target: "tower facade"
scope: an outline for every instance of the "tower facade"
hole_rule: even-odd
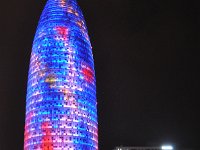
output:
[[[91,45],[89,39],[86,26],[82,12],[77,4],[76,0],[48,0],[40,18],[33,44],[29,69],[26,104],[26,114],[24,140],[24,150],[98,150],[98,130],[96,100],[96,86],[94,64]]]

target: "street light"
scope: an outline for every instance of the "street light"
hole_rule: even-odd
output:
[[[164,150],[173,150],[173,146],[162,146],[161,149]]]

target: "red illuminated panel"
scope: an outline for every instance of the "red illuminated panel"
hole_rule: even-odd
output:
[[[86,81],[91,82],[93,81],[93,74],[90,68],[88,66],[87,68],[83,68],[82,72],[83,72],[84,77]]]
[[[53,150],[53,144],[51,132],[53,131],[48,127],[50,127],[50,123],[49,122],[45,122],[43,123],[42,123],[41,127],[44,133],[42,139],[42,143],[41,141],[42,145],[42,150]]]
[[[59,33],[57,34],[64,35],[66,36],[68,32],[67,28],[65,27],[59,26],[57,27],[56,28],[57,32]]]

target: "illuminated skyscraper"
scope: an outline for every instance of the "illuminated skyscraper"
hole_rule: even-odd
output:
[[[94,68],[94,64],[91,45],[89,39],[86,26],[82,12],[77,4],[76,0],[48,0],[41,16],[35,36],[32,49],[29,71],[26,104],[26,117],[25,126],[24,149],[27,150],[98,150],[98,128],[97,119],[96,96],[96,85]]]

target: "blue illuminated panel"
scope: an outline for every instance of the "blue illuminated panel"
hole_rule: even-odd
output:
[[[98,150],[98,132],[96,100],[96,86],[95,79],[94,64],[91,45],[89,39],[84,19],[81,11],[75,0],[48,0],[40,19],[33,44],[29,70],[26,105],[26,120],[25,127],[24,150]]]

